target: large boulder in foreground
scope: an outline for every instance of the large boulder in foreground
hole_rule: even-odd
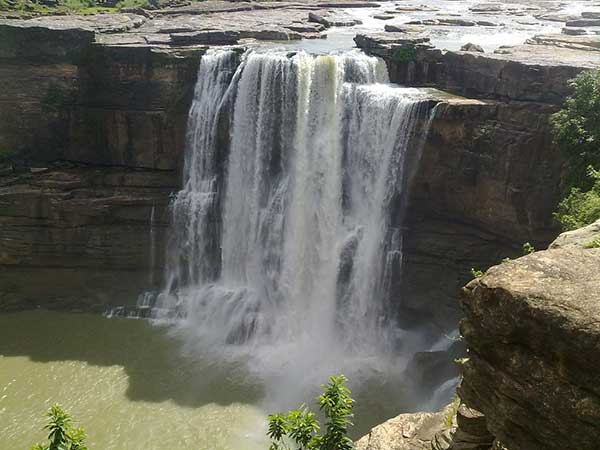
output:
[[[458,393],[465,402],[485,414],[490,432],[512,450],[598,450],[600,441],[600,250],[589,244],[600,236],[599,223],[587,230],[562,236],[550,248],[492,268],[482,277],[472,282],[465,288],[462,302],[465,318],[460,325],[470,354],[463,368],[464,379]]]
[[[447,436],[447,441],[441,446],[448,448],[450,444],[449,434],[453,425],[448,423],[448,419],[452,419],[454,413],[453,406],[449,405],[443,411],[432,413],[425,412],[409,414],[402,414],[385,422],[374,428],[366,435],[357,441],[356,450],[415,450],[432,449],[438,440],[443,440],[443,436]]]

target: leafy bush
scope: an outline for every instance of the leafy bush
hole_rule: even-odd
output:
[[[352,412],[354,401],[350,396],[350,391],[345,384],[347,380],[345,376],[341,375],[337,377],[331,377],[329,383],[323,386],[324,392],[317,398],[319,409],[323,412],[326,419],[326,432],[322,435],[318,434],[320,426],[316,416],[303,405],[299,409],[293,410],[285,414],[273,414],[268,417],[269,424],[267,433],[272,442],[269,450],[349,450],[354,448],[353,442],[348,436],[348,429],[352,425],[351,420],[353,416]]]
[[[483,277],[484,273],[483,271],[478,269],[472,268],[471,271],[472,276],[475,278],[479,278]]]
[[[560,203],[554,216],[562,225],[565,230],[573,230],[589,224],[600,219],[600,172],[593,168],[600,169],[600,71],[587,71],[582,73],[572,81],[573,93],[566,101],[562,110],[552,116],[551,121],[555,139],[565,156],[567,164],[567,170],[565,179],[567,195]]]
[[[76,428],[72,425],[72,417],[57,404],[51,407],[46,414],[49,420],[48,424],[43,428],[49,430],[48,440],[49,444],[36,444],[31,447],[31,450],[89,450],[85,444],[86,432],[82,427]]]
[[[600,237],[598,237],[588,242],[583,247],[587,249],[600,248]]]
[[[522,247],[522,252],[524,256],[535,252],[535,249],[533,245],[528,242],[526,242]]]
[[[584,190],[590,189],[593,183],[587,178],[587,172],[589,165],[600,169],[600,71],[587,71],[582,73],[571,82],[573,89],[573,95],[567,98],[564,107],[550,118],[555,139],[567,160],[567,168],[566,187],[567,191],[574,187]]]
[[[566,231],[577,229],[594,222],[600,218],[600,172],[588,167],[588,175],[593,183],[591,189],[584,191],[576,187],[571,189],[569,195],[560,202],[558,209],[554,216],[562,225]]]

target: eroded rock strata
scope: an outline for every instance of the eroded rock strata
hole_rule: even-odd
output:
[[[437,413],[403,414],[375,428],[357,443],[358,448],[368,450],[430,449],[435,450],[544,450],[597,449],[600,432],[600,392],[597,381],[600,370],[600,276],[600,221],[587,227],[560,235],[546,251],[537,252],[493,267],[482,277],[472,281],[464,289],[461,301],[465,317],[461,323],[461,331],[468,349],[468,358],[460,360],[463,378],[458,390],[461,403]]]
[[[469,349],[468,358],[463,368],[463,381],[458,391],[462,399],[486,415],[489,430],[512,450],[597,449],[600,432],[600,391],[598,385],[600,353],[600,248],[592,248],[592,242],[600,236],[597,224],[583,231],[562,236],[550,249],[493,267],[483,277],[472,282],[465,288],[462,302],[465,318],[461,323],[461,329]]]

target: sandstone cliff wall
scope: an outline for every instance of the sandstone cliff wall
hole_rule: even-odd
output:
[[[167,233],[169,195],[179,189],[179,174],[184,147],[186,123],[202,49],[163,50],[146,46],[110,46],[95,44],[93,32],[85,29],[50,29],[34,27],[9,27],[0,25],[0,155],[9,155],[0,174],[0,309],[18,309],[35,305],[73,309],[102,310],[108,305],[131,303],[145,289],[160,286]]]
[[[472,101],[459,104],[448,103],[438,106],[411,186],[410,205],[405,220],[404,272],[398,290],[406,323],[414,323],[424,316],[445,328],[456,323],[461,315],[456,303],[459,288],[472,278],[471,268],[486,268],[508,257],[520,256],[522,243],[531,242],[538,248],[545,248],[557,233],[551,216],[560,195],[559,182],[563,158],[552,143],[548,122],[549,114],[555,111],[555,106],[538,103],[508,103],[489,101]]]
[[[549,249],[491,268],[485,276],[472,282],[465,288],[462,302],[465,318],[460,325],[468,348],[468,359],[463,368],[463,379],[459,393],[464,402],[485,414],[489,431],[511,450],[594,450],[598,448],[600,436],[600,389],[598,382],[600,367],[600,248],[592,248],[594,240],[600,237],[600,222],[583,230],[561,236]]]

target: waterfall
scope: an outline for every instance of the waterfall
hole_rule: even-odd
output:
[[[173,200],[173,236],[168,255],[167,285],[158,302],[188,339],[216,352],[246,355],[262,370],[278,364],[277,370],[289,371],[304,379],[317,361],[324,371],[337,372],[344,366],[338,355],[366,358],[386,351],[391,342],[390,282],[398,273],[402,258],[401,201],[405,183],[405,159],[410,152],[417,152],[419,140],[414,137],[431,107],[419,90],[389,86],[384,62],[356,51],[338,55],[311,56],[305,53],[249,52],[241,56],[230,50],[212,50],[203,56],[188,125],[189,134],[185,158],[184,187]]]

